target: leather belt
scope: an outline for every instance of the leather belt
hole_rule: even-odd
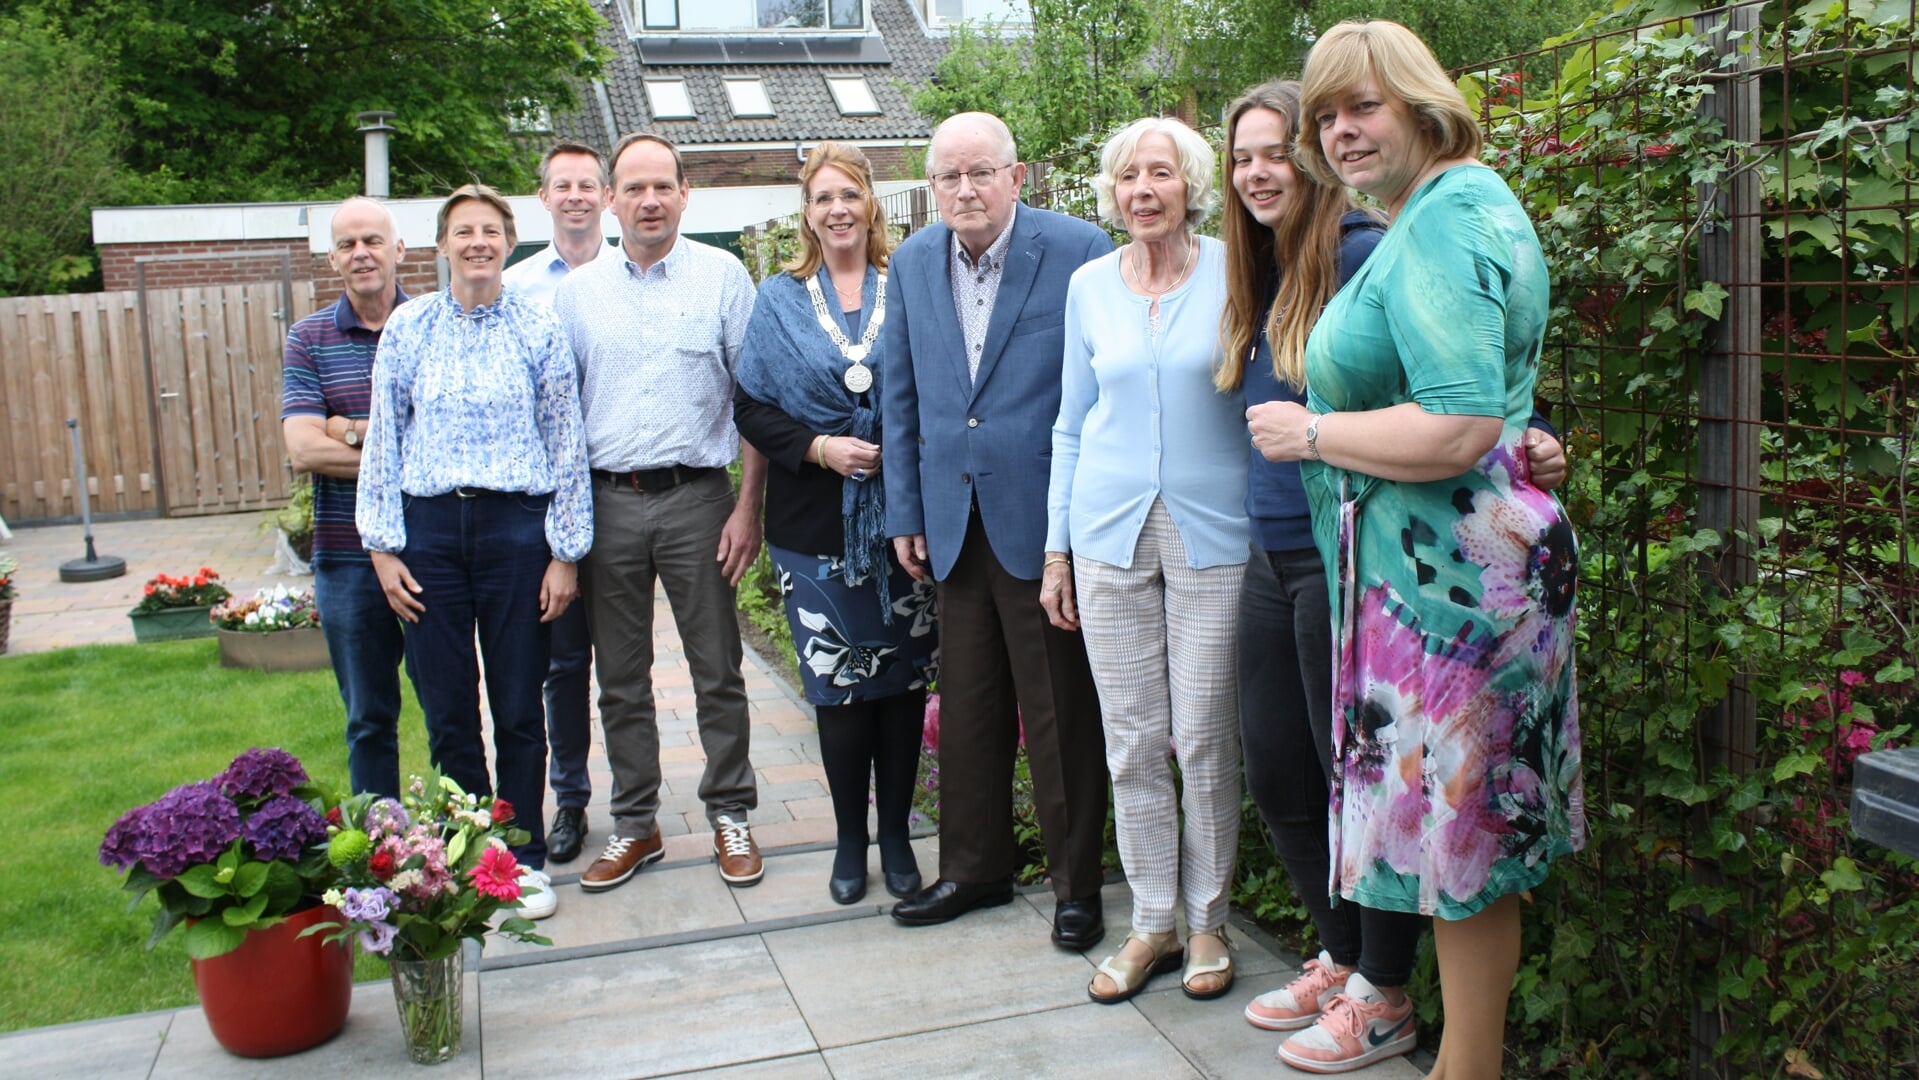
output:
[[[596,481],[630,487],[638,493],[657,493],[703,478],[720,470],[716,467],[696,467],[677,465],[668,467],[627,472],[618,472],[596,469],[590,471]]]

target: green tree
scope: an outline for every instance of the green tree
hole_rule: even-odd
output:
[[[128,154],[139,199],[157,202],[305,198],[349,192],[358,186],[363,152],[354,114],[375,108],[396,113],[392,184],[395,194],[424,194],[477,178],[505,187],[529,187],[535,151],[513,136],[513,125],[543,106],[559,112],[577,103],[573,80],[595,75],[604,52],[595,40],[602,21],[589,0],[281,0],[43,0],[47,14],[113,64],[122,91],[121,108],[134,140]]]
[[[19,17],[0,16],[0,71],[7,72],[8,89],[0,98],[0,232],[0,295],[27,295],[63,291],[90,278],[96,268],[90,252],[90,207],[104,201],[115,184],[126,127],[115,107],[116,90],[109,69],[91,53],[32,14]]]

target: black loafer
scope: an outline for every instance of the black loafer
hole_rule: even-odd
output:
[[[841,905],[850,905],[856,903],[866,895],[867,880],[863,876],[855,878],[829,878],[829,893],[834,901]]]
[[[908,899],[921,890],[922,880],[917,870],[899,873],[889,871],[884,874],[886,890],[894,897],[901,900]]]
[[[1072,951],[1083,951],[1103,939],[1105,932],[1100,896],[1096,894],[1087,899],[1063,901],[1057,903],[1051,940],[1059,947]]]
[[[981,883],[963,883],[940,880],[894,906],[891,915],[896,922],[911,926],[933,925],[949,921],[975,909],[1008,904],[1014,898],[1010,880],[1003,879],[995,882]]]
[[[550,861],[557,863],[570,862],[580,854],[588,831],[584,809],[563,807],[557,810],[552,823],[546,834],[547,856]]]

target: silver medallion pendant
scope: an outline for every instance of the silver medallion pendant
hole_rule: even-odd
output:
[[[861,358],[854,357],[855,363],[846,369],[843,376],[843,383],[849,391],[855,394],[863,394],[871,388],[873,381],[872,370],[857,361]]]

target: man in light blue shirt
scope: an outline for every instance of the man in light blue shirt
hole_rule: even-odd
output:
[[[763,865],[748,828],[748,814],[758,803],[749,750],[749,718],[733,589],[759,551],[766,460],[739,440],[733,421],[733,373],[755,298],[754,285],[737,256],[679,235],[689,192],[679,151],[659,135],[635,134],[623,140],[612,155],[613,210],[623,232],[620,250],[571,271],[555,294],[555,307],[579,368],[598,542],[583,563],[587,617],[599,663],[600,714],[612,776],[613,836],[580,880],[585,892],[612,890],[661,855],[659,737],[651,682],[654,583],[665,585],[694,685],[698,730],[707,761],[698,791],[714,834],[714,851],[723,881],[736,887],[755,884]],[[726,468],[739,455],[743,480],[736,502]]]
[[[591,740],[589,691],[592,651],[584,604],[572,604],[553,624],[550,666],[543,686],[549,747],[548,780],[555,802],[554,818],[547,832],[548,858],[564,864],[579,856],[588,829],[585,810],[592,797],[587,762]],[[604,159],[598,150],[581,143],[562,141],[546,151],[539,168],[539,198],[551,216],[554,236],[547,247],[503,273],[504,288],[548,308],[561,281],[575,268],[615,251],[606,243],[602,222],[611,192]]]

